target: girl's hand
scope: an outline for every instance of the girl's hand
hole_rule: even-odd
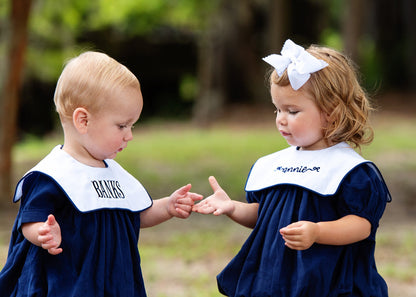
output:
[[[231,215],[235,209],[235,205],[226,193],[220,186],[214,177],[210,175],[209,180],[210,184],[214,192],[214,194],[208,197],[199,203],[193,206],[192,210],[199,213],[206,214],[213,214],[217,216],[224,214]]]
[[[44,223],[39,226],[37,239],[39,244],[42,248],[47,250],[50,254],[55,255],[59,254],[63,251],[62,248],[59,248],[62,240],[60,227],[58,223],[53,215],[49,215],[47,219]]]
[[[320,229],[319,224],[307,221],[300,221],[291,224],[279,230],[285,241],[285,245],[290,248],[296,250],[305,250],[309,248],[316,242],[319,235]]]
[[[333,221],[327,221],[315,223],[306,221],[301,221],[291,224],[286,227],[281,229],[280,232],[289,248],[299,250],[303,250],[309,248],[314,243],[329,245],[345,245],[354,243],[365,239],[369,237],[371,233],[371,223],[365,218],[355,215],[348,215]]]
[[[188,218],[190,215],[195,202],[200,200],[204,197],[202,195],[190,192],[189,191],[191,188],[191,184],[189,184],[177,190],[169,197],[168,210],[167,210],[170,215],[180,218]]]

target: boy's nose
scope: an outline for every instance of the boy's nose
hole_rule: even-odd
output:
[[[126,134],[124,138],[126,142],[127,141],[131,141],[133,138],[133,134],[131,128]]]

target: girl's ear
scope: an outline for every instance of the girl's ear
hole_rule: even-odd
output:
[[[331,115],[329,113],[322,111],[321,112],[322,118],[327,122],[329,122],[331,118]]]
[[[87,128],[90,115],[88,111],[84,108],[82,107],[78,107],[80,108],[76,108],[73,113],[73,123],[75,128],[79,133],[84,134],[87,132]]]

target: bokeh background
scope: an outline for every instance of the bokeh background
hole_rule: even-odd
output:
[[[375,161],[382,171],[394,197],[380,226],[378,256],[380,270],[389,282],[391,296],[416,296],[416,218],[416,1],[410,0],[153,0],[0,0],[0,268],[5,262],[11,227],[18,207],[10,202],[16,181],[62,139],[59,123],[53,104],[53,95],[56,82],[66,60],[88,49],[105,52],[128,67],[140,79],[144,100],[144,109],[135,133],[135,139],[117,160],[145,184],[154,199],[166,195],[185,183],[192,182],[196,191],[209,196],[208,174],[214,174],[235,199],[244,199],[243,187],[249,167],[260,156],[286,147],[274,129],[273,111],[267,89],[266,74],[269,68],[260,58],[272,53],[279,53],[284,41],[289,38],[306,47],[311,44],[325,45],[346,52],[358,66],[363,84],[378,110],[372,117],[377,134],[373,145],[363,151],[364,156]],[[223,218],[213,218],[194,214],[188,221],[174,220],[143,232],[140,242],[144,273],[150,296],[218,296],[215,285],[215,275],[225,266],[241,245],[249,231]]]

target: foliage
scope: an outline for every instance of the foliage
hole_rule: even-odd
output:
[[[82,0],[64,0],[60,1],[50,0],[37,0],[33,8],[30,28],[31,42],[28,53],[28,70],[33,76],[48,81],[54,81],[59,75],[62,68],[62,62],[80,51],[93,47],[93,45],[78,40],[86,32],[100,31],[107,28],[123,38],[131,36],[155,36],[160,28],[167,27],[177,28],[196,33],[203,28],[208,17],[216,7],[218,1],[174,0],[167,1],[161,0],[144,1],[130,0],[111,1],[107,0],[90,1]]]

